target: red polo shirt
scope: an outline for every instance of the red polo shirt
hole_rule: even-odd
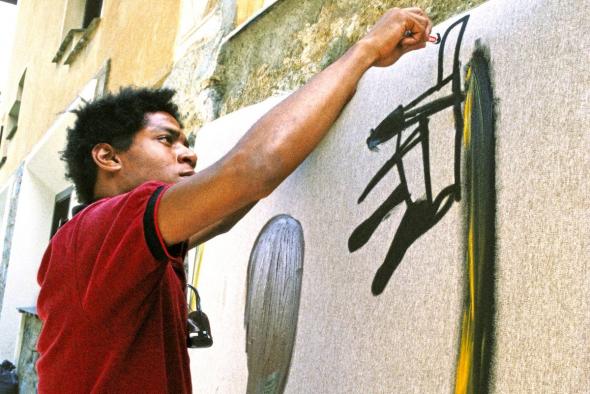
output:
[[[100,200],[85,208],[61,228],[52,239],[45,253],[38,274],[38,281],[41,286],[37,307],[43,326],[38,343],[39,359],[37,363],[40,393],[191,393],[189,359],[187,349],[187,315],[183,261],[186,244],[166,248],[160,235],[155,218],[162,191],[169,186],[158,182],[148,182],[125,194]]]

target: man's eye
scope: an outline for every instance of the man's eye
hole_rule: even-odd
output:
[[[160,141],[165,142],[169,144],[171,144],[173,141],[172,137],[168,135],[161,135],[163,136],[159,136],[158,139]]]

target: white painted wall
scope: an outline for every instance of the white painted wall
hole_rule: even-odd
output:
[[[71,185],[64,177],[65,167],[58,154],[64,147],[66,139],[66,131],[75,118],[69,111],[79,106],[83,100],[90,100],[94,98],[97,80],[92,79],[67,109],[56,120],[44,136],[35,146],[25,160],[25,167],[20,191],[14,229],[2,311],[0,317],[0,359],[9,359],[13,361],[16,351],[15,347],[19,336],[21,315],[16,308],[35,306],[39,290],[37,282],[37,273],[43,254],[48,243],[55,199],[56,195]]]
[[[39,288],[36,283],[36,273],[43,253],[48,241],[53,208],[54,196],[53,192],[48,188],[25,167],[18,200],[18,204],[10,258],[8,269],[2,313],[0,318],[0,358],[13,360],[16,340],[20,325],[20,314],[17,310],[18,307],[35,306]]]

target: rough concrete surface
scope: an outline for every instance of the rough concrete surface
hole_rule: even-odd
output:
[[[358,91],[320,147],[272,194],[256,206],[232,231],[206,243],[200,281],[203,306],[210,318],[215,341],[213,348],[191,352],[195,391],[243,393],[247,379],[243,316],[248,255],[258,233],[269,217],[287,212],[302,223],[306,244],[299,321],[287,393],[448,393],[453,391],[465,273],[463,269],[464,240],[461,204],[455,204],[444,218],[410,248],[382,295],[375,297],[370,292],[371,281],[386,252],[404,208],[396,208],[364,247],[351,255],[347,250],[347,239],[354,228],[371,214],[399,181],[392,172],[360,206],[355,202],[370,178],[392,153],[393,144],[385,145],[378,154],[368,151],[364,142],[370,130],[399,104],[406,104],[435,82],[437,46],[406,56],[391,68],[370,70],[359,84]],[[590,165],[589,108],[588,40],[580,39],[588,24],[589,7],[585,1],[526,1],[492,0],[472,10],[461,53],[463,64],[468,60],[477,38],[489,46],[497,109],[497,279],[496,349],[492,370],[492,393],[586,393],[590,391],[590,273],[589,187],[586,178]],[[278,101],[278,97],[228,115],[205,126],[196,139],[200,168],[210,164],[228,151],[252,123]],[[449,109],[431,118],[431,162],[434,191],[448,184],[452,176],[452,114]],[[411,191],[420,196],[421,157],[411,156],[405,162]],[[443,32],[450,20],[433,29]]]

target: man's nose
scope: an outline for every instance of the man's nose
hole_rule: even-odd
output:
[[[180,150],[177,156],[177,160],[181,163],[186,163],[190,164],[192,168],[195,168],[197,160],[197,157],[195,152],[191,149],[183,145],[180,149]]]

